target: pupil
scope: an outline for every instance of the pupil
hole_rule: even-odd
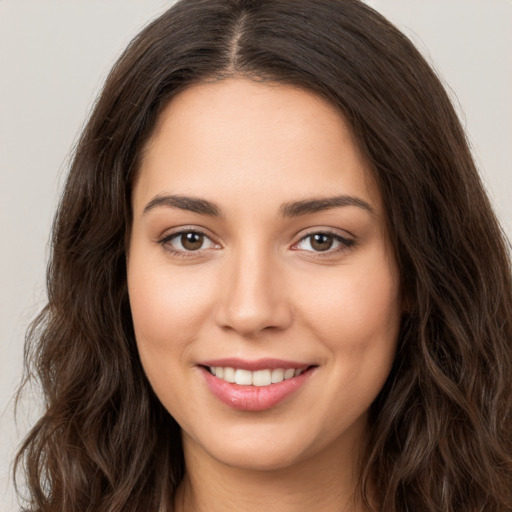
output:
[[[200,249],[203,243],[204,236],[202,234],[198,233],[189,232],[182,235],[181,240],[182,245],[185,249],[193,251]]]
[[[322,251],[328,250],[332,246],[333,242],[332,236],[319,233],[321,234],[315,234],[312,238],[311,245],[315,250]]]

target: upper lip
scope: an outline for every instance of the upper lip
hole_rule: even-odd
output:
[[[203,361],[199,363],[200,366],[217,367],[229,367],[253,371],[268,369],[296,369],[314,366],[310,363],[270,358],[265,358],[254,360],[248,360],[237,358],[223,358],[221,359],[209,360]]]

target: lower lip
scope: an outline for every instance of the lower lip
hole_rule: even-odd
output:
[[[233,383],[229,383],[213,375],[205,368],[201,368],[206,382],[211,392],[223,403],[234,409],[245,411],[263,411],[274,407],[299,390],[311,376],[313,368],[309,369],[300,375],[277,383],[265,386],[240,385]]]

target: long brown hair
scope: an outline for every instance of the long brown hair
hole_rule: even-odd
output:
[[[53,227],[52,254],[48,272],[48,303],[29,330],[26,349],[27,375],[37,379],[43,390],[45,412],[24,441],[17,458],[17,467],[24,473],[30,496],[27,510],[42,512],[124,512],[168,510],[185,470],[178,426],[153,394],[138,359],[126,288],[125,247],[131,223],[130,192],[142,150],[163,107],[180,91],[197,82],[233,76],[290,84],[315,92],[336,106],[350,125],[358,145],[372,167],[384,201],[389,229],[399,263],[407,311],[404,316],[394,368],[372,408],[369,438],[361,464],[360,490],[365,500],[372,490],[381,511],[411,512],[510,511],[512,507],[512,285],[508,248],[481,184],[461,126],[440,81],[408,39],[371,8],[356,0],[181,0],[139,34],[114,66],[79,142]]]

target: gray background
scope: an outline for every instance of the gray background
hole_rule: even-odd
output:
[[[14,421],[12,397],[22,371],[23,338],[27,325],[44,302],[44,275],[48,249],[49,230],[74,143],[109,68],[131,38],[147,23],[173,2],[160,0],[0,0],[0,241],[0,453],[0,511],[17,510],[9,473],[15,447],[37,414],[39,403],[36,394],[23,401],[16,426]],[[398,25],[417,45],[439,72],[450,91],[468,135],[484,180],[508,235],[512,235],[511,169],[512,149],[512,0],[367,0],[370,4]]]

